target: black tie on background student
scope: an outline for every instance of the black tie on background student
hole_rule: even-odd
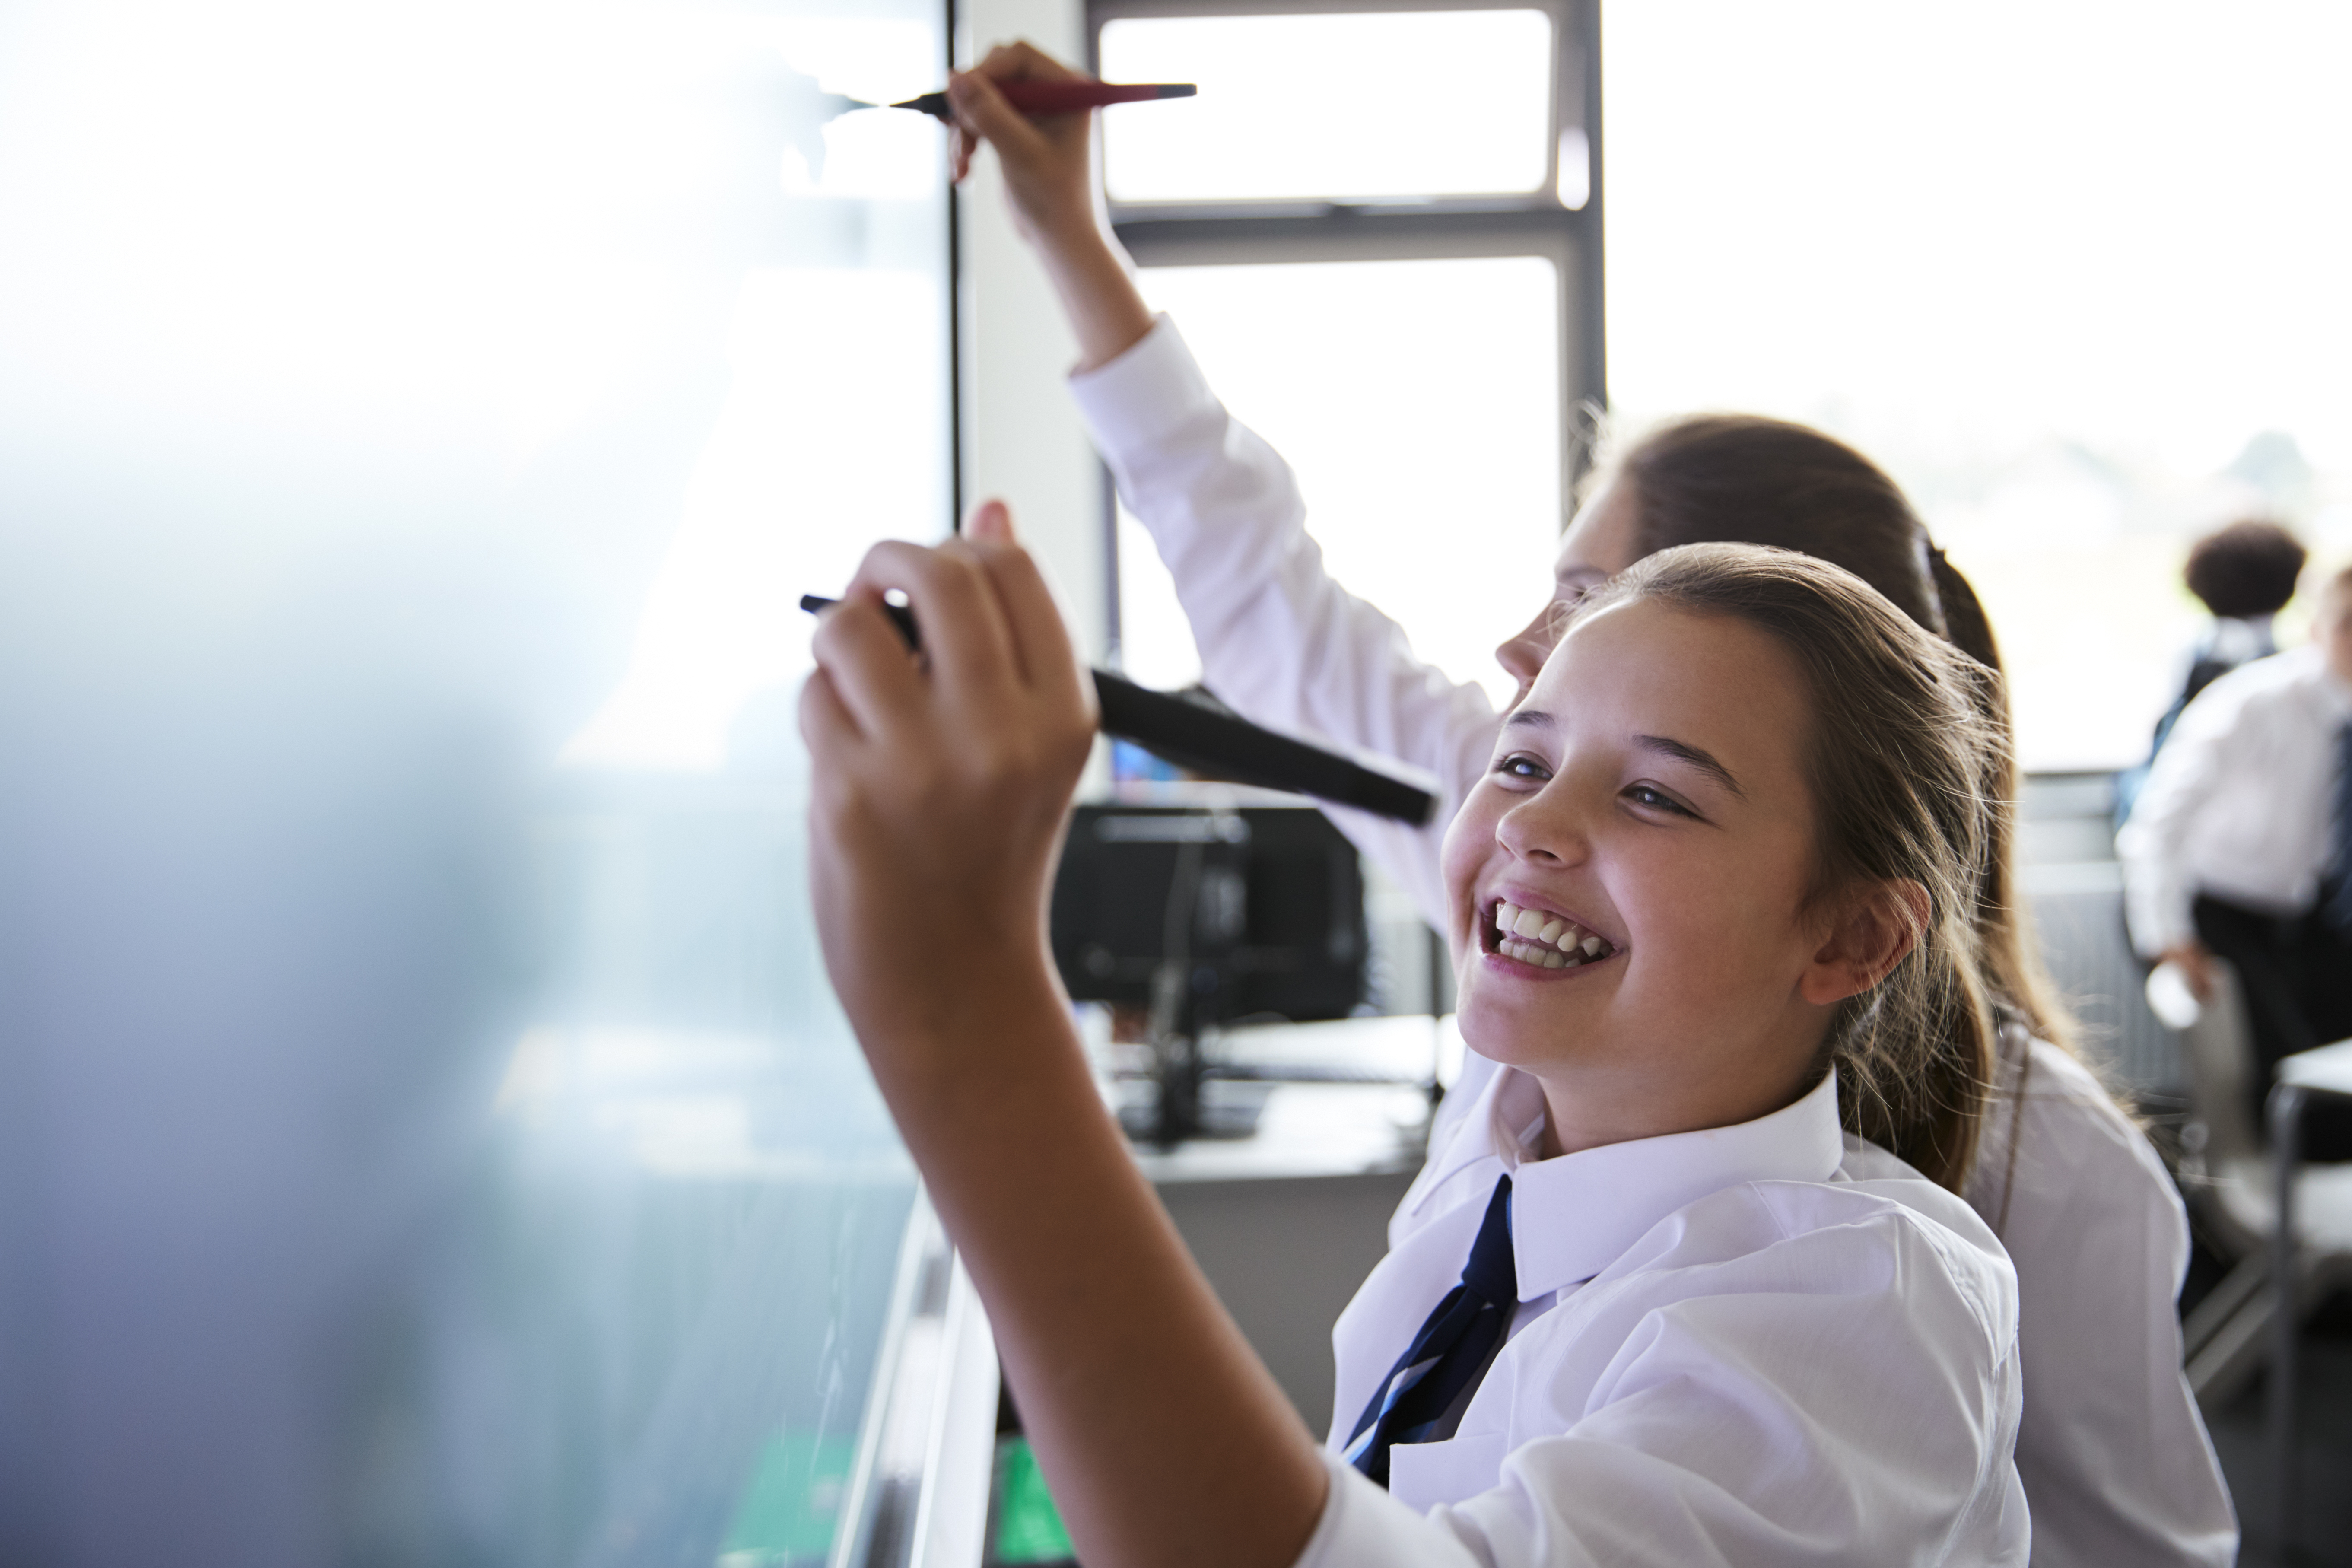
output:
[[[2216,681],[2182,710],[2118,843],[2135,942],[2144,956],[2177,963],[2200,995],[2210,994],[2212,959],[2226,958],[2239,973],[2262,1071],[2252,1088],[2257,1115],[2279,1058],[2352,1035],[2352,567],[2336,574],[2323,593],[2310,646],[2252,663]],[[2352,1121],[2314,1112],[2309,1150],[2313,1159],[2352,1159]]]

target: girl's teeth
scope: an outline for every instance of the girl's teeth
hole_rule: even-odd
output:
[[[1500,954],[1530,966],[1551,969],[1577,966],[1586,961],[1580,953],[1562,952],[1514,937],[1505,940],[1499,946]]]
[[[1598,957],[1609,947],[1604,940],[1564,918],[1501,901],[1497,904],[1494,916],[1501,950],[1527,962],[1551,967],[1562,966],[1547,961],[1546,951],[1555,946],[1566,963],[1580,963]],[[1528,945],[1527,953],[1510,952],[1514,947]]]

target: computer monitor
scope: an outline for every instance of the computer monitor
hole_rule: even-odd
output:
[[[1080,806],[1071,825],[1054,890],[1051,921],[1054,955],[1073,999],[1139,1005],[1153,1004],[1155,978],[1171,960],[1187,963],[1199,1021],[1222,1025],[1265,1017],[1308,1021],[1349,1016],[1364,999],[1368,946],[1361,867],[1354,846],[1318,811],[1305,805],[1255,805],[1227,808],[1110,805]]]
[[[1234,1115],[1212,1115],[1202,1090],[1207,1077],[1278,1078],[1282,1073],[1209,1062],[1200,1047],[1203,1034],[1219,1026],[1276,1019],[1303,1022],[1349,1016],[1365,999],[1369,942],[1360,863],[1353,846],[1318,811],[1303,805],[1231,806],[1080,806],[1066,840],[1052,902],[1051,942],[1072,998],[1149,1008],[1156,1099],[1126,1117],[1130,1131],[1167,1147],[1202,1133],[1239,1136],[1251,1131],[1263,1094],[1223,1108]]]

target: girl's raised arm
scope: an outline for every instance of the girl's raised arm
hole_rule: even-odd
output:
[[[956,118],[955,178],[963,179],[977,144],[985,140],[997,153],[1016,226],[1037,252],[1081,346],[1081,370],[1097,368],[1123,353],[1150,331],[1153,318],[1097,211],[1091,160],[1091,115],[1087,112],[1030,120],[1010,105],[993,84],[1012,79],[1077,79],[1080,75],[1026,43],[996,46],[971,73],[951,73],[948,92]]]
[[[1046,895],[1060,828],[1095,726],[1091,700],[1055,607],[1032,560],[1002,539],[1001,507],[946,546],[877,545],[819,632],[801,721],[813,754],[812,879],[827,967],[935,1205],[986,1303],[1007,1376],[1081,1558],[1096,1568],[1209,1563],[1280,1568],[1304,1549],[1322,1510],[1328,1478],[1313,1441],[1216,1300],[1124,1147],[1092,1084],[1045,942]],[[904,592],[923,631],[924,655],[911,655],[881,609],[889,590]]]

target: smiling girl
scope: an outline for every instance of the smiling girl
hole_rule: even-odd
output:
[[[1430,1155],[1376,1268],[1337,1328],[1339,1405],[1319,1451],[1222,1311],[1135,1168],[1092,1085],[1045,943],[1045,904],[1059,825],[1091,739],[1092,710],[1055,608],[996,509],[941,549],[880,545],[820,630],[802,719],[815,760],[812,868],[829,971],[939,1209],[989,1310],[1007,1377],[1083,1562],[1123,1565],[2023,1562],[2027,1521],[2011,1453],[2019,1413],[2015,1277],[1983,1222],[1931,1177],[1967,1166],[1990,1070],[1992,1033],[1969,912],[1989,841],[1997,733],[1980,718],[1973,667],[1836,567],[1750,546],[1693,546],[1655,554],[1580,606],[1448,833],[1444,857],[1465,1038],[1500,1066]],[[910,657],[881,609],[887,590],[908,595],[929,652]]]
[[[1501,718],[1482,687],[1419,658],[1398,623],[1329,575],[1319,542],[1357,525],[1336,512],[1310,522],[1307,493],[1281,456],[1220,401],[1174,321],[1149,310],[1102,212],[1087,115],[1030,120],[1011,110],[994,82],[1074,73],[1024,44],[996,47],[971,72],[950,75],[960,174],[983,141],[992,147],[1013,221],[1040,260],[1081,353],[1067,389],[1127,507],[1150,534],[1196,637],[1206,685],[1253,721],[1400,761],[1437,777],[1449,817],[1484,773]],[[2019,1275],[2021,1368],[2029,1393],[2016,1450],[2044,1564],[2131,1563],[2153,1568],[2224,1568],[2238,1555],[2233,1510],[2183,1366],[2178,1298],[2191,1251],[2182,1198],[2154,1148],[2076,1050],[2077,1033],[2033,941],[2013,822],[2000,821],[1975,906],[1978,939],[1999,1018],[2000,1068],[1975,1163],[1939,1170],[2000,1237]],[[1860,453],[1820,432],[1776,419],[1717,413],[1674,420],[1603,456],[1560,540],[1540,613],[1496,652],[1523,694],[1553,644],[1557,609],[1647,554],[1681,543],[1742,542],[1801,551],[1853,571],[1906,616],[1998,675],[2002,663],[1983,609],[1893,479]],[[1332,818],[1436,927],[1445,925],[1441,821],[1423,828],[1338,810]],[[1441,1143],[1486,1085],[1495,1064],[1473,1049],[1432,1137]],[[1998,680],[1983,687],[1988,717],[2007,727],[2009,697]],[[2021,784],[2005,760],[1989,792],[2014,801]],[[1375,316],[1355,324],[1373,342],[1400,326]],[[1444,549],[1444,511],[1428,518],[1427,549]]]

